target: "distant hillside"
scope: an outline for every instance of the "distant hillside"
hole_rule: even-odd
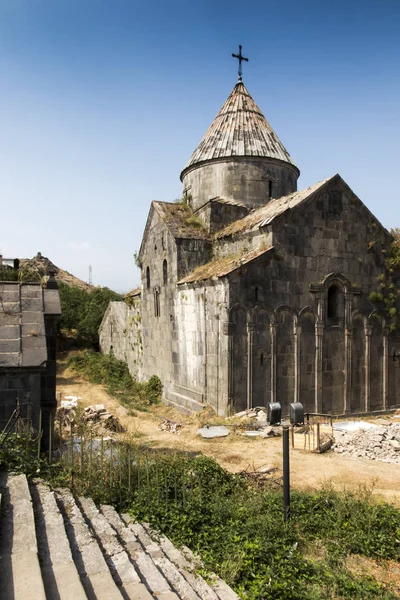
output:
[[[52,263],[49,258],[45,257],[39,252],[33,259],[20,259],[20,269],[37,271],[40,275],[46,275],[52,269],[55,273],[55,277],[57,281],[62,282],[69,286],[77,287],[85,290],[89,292],[93,290],[94,286],[87,283]]]

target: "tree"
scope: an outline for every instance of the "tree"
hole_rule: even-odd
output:
[[[73,286],[69,286],[63,283],[59,283],[61,305],[62,313],[59,323],[59,328],[72,332],[79,342],[97,348],[99,343],[98,330],[105,312],[110,301],[118,301],[123,300],[122,296],[114,292],[108,288],[95,288],[90,292],[78,287]]]

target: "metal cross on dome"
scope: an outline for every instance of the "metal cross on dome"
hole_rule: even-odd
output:
[[[239,45],[239,54],[236,54],[232,53],[232,57],[237,58],[239,62],[238,76],[240,81],[242,80],[242,62],[244,61],[248,62],[249,59],[242,56],[242,45]]]

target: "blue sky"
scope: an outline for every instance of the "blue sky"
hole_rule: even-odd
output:
[[[93,283],[125,292],[139,283],[139,273],[133,263],[133,252],[139,248],[151,200],[172,201],[181,196],[180,172],[234,85],[238,68],[231,56],[240,42],[250,61],[244,65],[244,83],[301,170],[300,189],[338,172],[386,227],[400,226],[399,199],[400,78],[400,0],[291,0],[215,1],[107,0],[0,0],[0,252],[5,256],[31,257],[39,251],[59,266],[87,281],[89,264],[93,266]]]

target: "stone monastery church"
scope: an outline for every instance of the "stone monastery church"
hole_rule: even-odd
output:
[[[126,361],[132,374],[142,381],[155,374],[161,378],[165,402],[183,409],[198,410],[208,403],[221,415],[279,400],[285,415],[291,402],[303,402],[306,411],[340,414],[385,410],[400,405],[400,362],[396,356],[400,345],[368,298],[377,288],[377,278],[385,268],[381,247],[389,247],[392,237],[338,174],[298,192],[299,169],[246,89],[239,69],[239,80],[181,173],[183,196],[181,203],[152,202],[140,249],[141,287],[129,294],[126,302],[110,302],[100,328],[100,349]]]

